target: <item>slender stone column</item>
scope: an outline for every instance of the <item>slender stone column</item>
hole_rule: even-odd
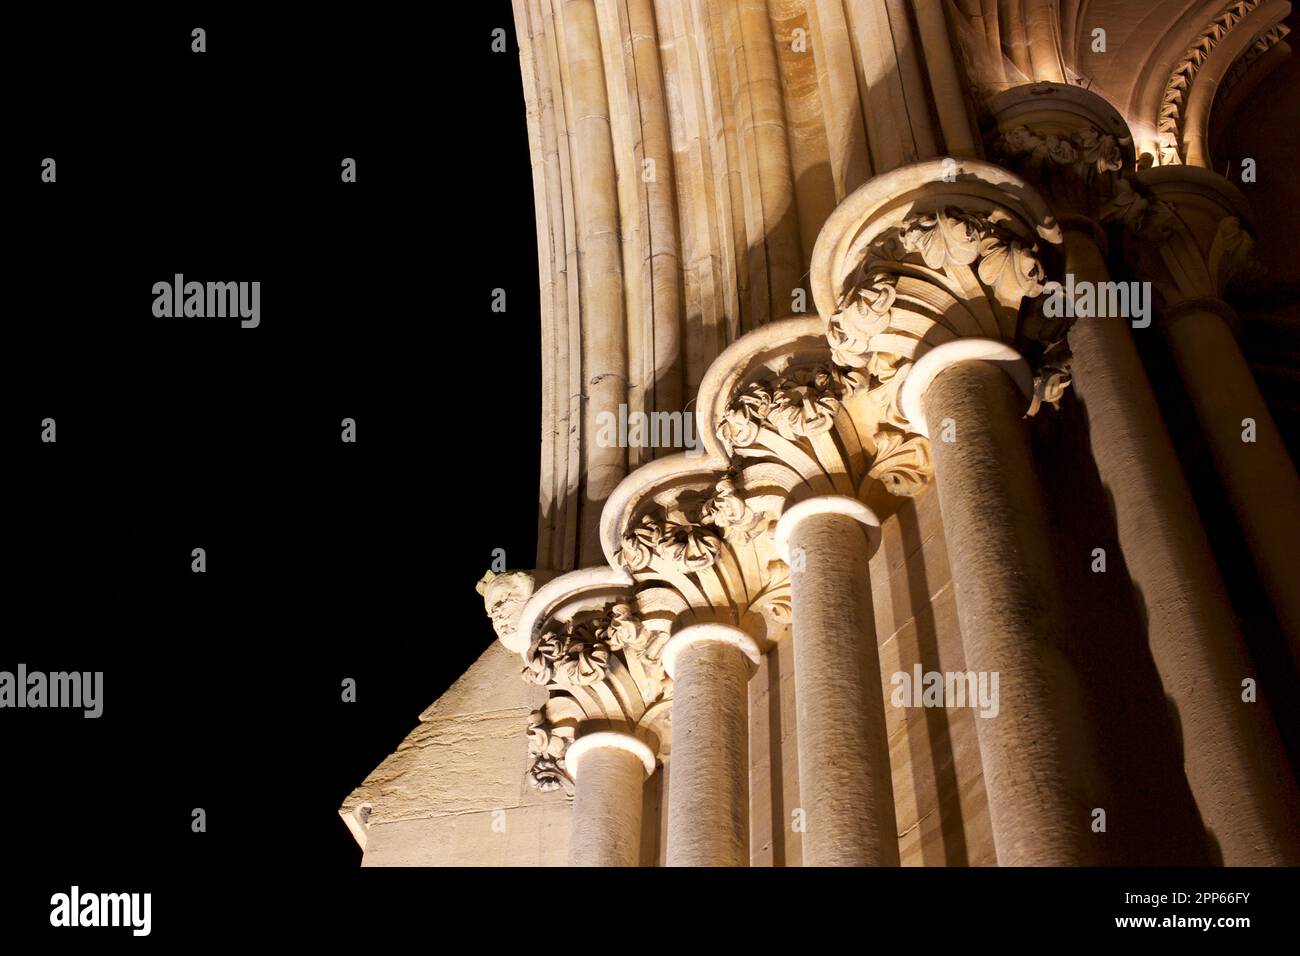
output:
[[[916,362],[903,387],[902,406],[914,428],[923,429],[930,437],[967,670],[998,677],[997,713],[975,720],[997,857],[1000,866],[1087,864],[1089,819],[1079,792],[1071,783],[1070,767],[1077,761],[1079,744],[1069,733],[1072,689],[1062,677],[1070,671],[1056,644],[1061,622],[1058,593],[1051,567],[1046,520],[1022,419],[1031,387],[1029,367],[1012,347],[987,339],[959,339],[933,349]]]
[[[665,646],[662,658],[666,672],[673,678],[672,747],[670,755],[667,866],[747,866],[749,862],[749,821],[748,682],[761,658],[755,641],[738,628],[726,624],[707,623],[688,626],[673,636]]]
[[[1240,349],[1231,327],[1237,321],[1234,311],[1220,299],[1188,299],[1166,310],[1162,325],[1188,399],[1223,482],[1223,486],[1254,559],[1254,563],[1296,662],[1300,665],[1300,478],[1260,391]],[[1245,441],[1246,418],[1253,422],[1253,441]]]
[[[820,496],[796,504],[784,511],[776,529],[776,545],[791,568],[800,801],[804,812],[803,861],[805,866],[899,865],[899,851],[868,561],[880,543],[879,520],[867,506],[848,496]]]
[[[1229,182],[1211,170],[1180,166],[1142,171],[1137,176],[1139,202],[1158,212],[1147,228],[1130,214],[1123,249],[1136,277],[1154,283],[1164,304],[1159,322],[1180,375],[1185,395],[1193,410],[1280,626],[1296,659],[1300,663],[1300,589],[1294,584],[1300,571],[1300,478],[1236,340],[1237,315],[1222,297],[1233,279],[1252,268],[1255,242],[1250,231],[1251,212],[1243,195]],[[1243,441],[1244,419],[1253,419],[1254,441]]]
[[[655,769],[655,755],[645,743],[627,733],[603,731],[584,735],[570,745],[565,757],[566,766],[575,783],[569,858],[570,866],[634,867],[639,865],[641,840],[642,786]]]
[[[1254,675],[1232,606],[1128,325],[1122,318],[1078,318],[1068,331],[1072,383],[1084,413],[1096,470],[1110,501],[1119,545],[1146,621],[1149,650],[1180,729],[1187,782],[1209,835],[1228,865],[1275,864],[1295,860],[1295,791],[1278,735],[1265,705],[1241,701],[1242,680]],[[1212,231],[1191,242],[1169,207],[1136,195],[1124,176],[1133,176],[1132,136],[1123,118],[1103,98],[1074,86],[1033,84],[1000,93],[990,104],[1012,164],[1019,164],[1049,196],[1065,241],[1065,271],[1077,285],[1109,282],[1099,219],[1125,225],[1125,256],[1138,274],[1162,281],[1167,301],[1217,281],[1223,262],[1211,269],[1201,253],[1215,245]],[[1244,204],[1219,176],[1181,165],[1138,173],[1137,182],[1175,206],[1184,205],[1195,230],[1217,230],[1223,217]],[[1072,142],[1085,162],[1038,163],[1031,154],[1048,135]],[[1218,243],[1225,253],[1238,251],[1229,232]],[[1202,382],[1212,392],[1217,388],[1217,371]]]

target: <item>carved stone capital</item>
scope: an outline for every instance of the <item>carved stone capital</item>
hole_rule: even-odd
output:
[[[646,628],[631,602],[610,603],[601,613],[580,615],[567,622],[553,624],[534,638],[524,655],[523,677],[528,682],[561,689],[594,685],[609,680],[611,667],[636,660],[652,679],[642,690],[649,691],[648,703],[658,699],[663,690],[659,652],[661,643],[650,629]]]
[[[1124,253],[1139,278],[1153,282],[1166,308],[1185,300],[1221,297],[1232,284],[1250,282],[1262,277],[1263,269],[1255,255],[1255,241],[1249,230],[1251,212],[1243,196],[1233,185],[1214,172],[1190,166],[1172,166],[1142,171],[1123,189],[1106,215],[1125,226]]]
[[[814,251],[814,294],[826,322],[827,339],[835,365],[859,373],[861,400],[874,408],[876,457],[868,473],[894,494],[915,495],[925,487],[932,466],[923,423],[913,422],[899,399],[915,362],[941,344],[962,339],[982,339],[1018,345],[1027,356],[1036,360],[1066,331],[1023,321],[1024,305],[1042,294],[1048,271],[1042,253],[1062,237],[1042,197],[1013,172],[985,163],[963,162],[953,175],[951,161],[911,166],[874,180],[848,198],[828,221]],[[1044,163],[1084,164],[1095,171],[1123,164],[1114,142],[1085,140],[1063,152],[1059,144],[1025,138],[1020,145]],[[1043,384],[1043,394],[1057,397],[1067,378],[1056,371]]]
[[[522,679],[547,688],[551,695],[544,707],[532,713],[527,727],[530,782],[541,791],[561,790],[573,795],[573,775],[565,762],[566,750],[580,732],[611,730],[632,734],[666,748],[668,712],[664,706],[671,698],[671,679],[666,675],[662,659],[672,621],[661,621],[649,626],[632,598],[610,601],[594,609],[576,592],[567,598],[541,598],[560,610],[578,608],[567,621],[531,607],[522,618],[544,617],[523,657]],[[579,572],[572,575],[577,591],[590,586],[590,576]]]
[[[692,574],[711,568],[720,555],[723,538],[734,533],[749,541],[760,531],[761,519],[749,509],[738,490],[735,476],[729,473],[719,476],[704,487],[687,486],[664,492],[652,499],[622,534],[622,544],[618,557],[623,566],[631,573],[644,572],[657,562],[681,574]]]
[[[1115,192],[1119,181],[1135,171],[1135,150],[1133,137],[1122,115],[1102,97],[1076,86],[1057,83],[1034,83],[1015,87],[994,97],[989,104],[994,124],[987,134],[989,155],[1034,182],[1051,202],[1058,215],[1070,214],[1094,217]]]
[[[718,438],[731,454],[745,455],[766,426],[788,441],[812,437],[832,430],[842,403],[865,379],[850,368],[840,368],[830,362],[786,370],[781,374],[748,383],[735,397],[727,408],[717,429]]]

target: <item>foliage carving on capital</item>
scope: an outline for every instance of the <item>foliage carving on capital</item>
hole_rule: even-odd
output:
[[[579,622],[570,622],[556,629],[545,631],[533,640],[525,654],[524,680],[543,686],[555,684],[582,686],[594,684],[604,680],[608,673],[610,647],[602,623],[587,620]]]
[[[993,152],[1001,158],[1016,160],[1028,170],[1042,172],[1045,168],[1070,173],[1082,179],[1119,171],[1124,168],[1126,156],[1125,146],[1131,145],[1131,140],[1124,140],[1093,127],[1082,127],[1063,135],[1041,134],[1021,124],[1005,131],[995,140]]]
[[[889,493],[902,497],[914,497],[924,490],[933,474],[933,465],[929,440],[920,435],[890,428],[881,428],[876,435],[876,453],[874,461],[867,473],[869,477],[881,482]]]
[[[1153,187],[1139,179],[1122,181],[1114,199],[1104,208],[1101,220],[1121,226],[1129,240],[1126,251],[1139,274],[1156,282],[1168,303],[1185,297],[1218,296],[1235,283],[1249,283],[1261,279],[1266,271],[1255,253],[1255,239],[1236,215],[1220,204],[1217,196],[1190,198],[1166,181]],[[1183,186],[1195,192],[1196,182],[1190,181]],[[1213,233],[1204,232],[1206,221],[1212,225]],[[1201,172],[1187,168],[1187,178]],[[1179,263],[1175,269],[1169,265],[1170,261]]]
[[[710,568],[716,560],[721,546],[719,535],[702,521],[692,520],[682,512],[664,510],[660,514],[650,513],[643,515],[638,523],[624,535],[621,556],[628,571],[635,572],[647,569],[655,557],[665,558],[685,574]]]
[[[765,530],[767,521],[764,515],[753,510],[738,490],[735,478],[729,474],[719,479],[713,495],[704,504],[701,511],[702,520],[713,525],[722,531],[724,535],[735,533],[743,541],[751,541]]]
[[[850,293],[843,308],[828,323],[827,338],[831,348],[832,360],[836,365],[856,369],[866,368],[870,362],[870,343],[873,338],[888,329],[892,307],[898,295],[894,278],[890,273],[876,271]]]
[[[724,473],[708,491],[700,492],[687,490],[645,513],[624,533],[619,557],[627,570],[634,573],[648,569],[656,558],[663,559],[681,573],[695,573],[712,567],[719,557],[723,539],[732,536],[743,542],[753,541],[766,527],[766,518],[750,508],[740,491],[734,473]]]
[[[1024,299],[1039,297],[1043,292],[1047,275],[1036,243],[1025,241],[1003,226],[996,214],[982,216],[949,208],[908,217],[895,232],[883,234],[867,249],[859,279],[844,297],[842,306],[828,321],[827,334],[835,364],[866,372],[868,398],[880,408],[883,422],[902,431],[908,427],[898,404],[898,393],[912,361],[941,317],[900,304],[898,287],[904,273],[896,261],[896,245],[906,254],[916,254],[928,268],[946,276],[958,270],[973,268],[981,283],[992,293],[993,304],[1005,309],[1016,309]]]
[[[602,607],[576,614],[573,619],[545,628],[524,654],[523,680],[546,687],[550,695],[544,706],[531,713],[527,727],[529,765],[527,774],[532,785],[543,793],[562,789],[572,797],[574,786],[572,776],[565,764],[565,755],[580,725],[618,726],[631,730],[654,718],[657,706],[671,699],[672,682],[664,670],[661,656],[669,638],[668,628],[645,623],[634,601],[614,600]]]
[[[729,453],[742,455],[757,442],[764,427],[770,428],[786,440],[809,438],[832,430],[842,403],[864,380],[852,369],[839,369],[833,363],[795,367],[770,380],[750,382],[738,393],[725,410],[715,432]]]
[[[930,269],[941,270],[950,265],[966,266],[974,263],[979,254],[983,232],[980,218],[961,211],[947,208],[937,212],[913,215],[904,222],[899,232],[899,239],[905,252],[918,254]]]
[[[1102,207],[1100,218],[1102,222],[1117,223],[1133,236],[1147,241],[1160,242],[1170,238],[1177,226],[1177,218],[1171,205],[1150,195],[1139,188],[1135,188],[1133,180],[1127,177],[1117,181],[1114,196]]]
[[[1045,403],[1056,409],[1072,381],[1070,363],[1071,357],[1066,339],[1062,338],[1050,344],[1044,352],[1033,382],[1034,392],[1026,415],[1035,416]]]
[[[1020,304],[1043,295],[1047,274],[1036,242],[1012,231],[1000,210],[982,214],[948,207],[908,215],[899,225],[880,234],[868,247],[839,309],[827,321],[827,338],[835,365],[856,373],[879,424],[875,439],[875,457],[866,475],[881,482],[892,495],[915,496],[925,488],[932,474],[930,441],[913,430],[900,405],[900,391],[915,360],[940,341],[967,335],[988,335],[974,315],[1007,315],[1006,337],[1014,336]],[[1054,390],[1069,379],[1056,376],[1049,387]]]

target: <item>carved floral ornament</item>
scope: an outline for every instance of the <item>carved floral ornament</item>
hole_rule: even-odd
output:
[[[1000,155],[1021,160],[1028,169],[1038,171],[1055,168],[1067,170],[1083,178],[1121,171],[1125,164],[1125,146],[1131,145],[1131,140],[1126,138],[1122,140],[1093,127],[1086,127],[1075,130],[1066,135],[1039,134],[1022,125],[1007,129],[994,144],[994,150]]]
[[[527,727],[529,760],[528,779],[542,793],[562,789],[571,796],[574,784],[563,760],[580,724],[593,719],[632,725],[645,722],[655,705],[670,699],[672,682],[663,669],[662,653],[669,637],[666,630],[646,626],[630,602],[611,602],[601,613],[585,615],[547,629],[533,640],[524,656],[523,680],[549,688],[551,695],[545,705],[532,713]],[[585,695],[577,691],[605,684],[605,694]]]
[[[544,631],[533,640],[524,656],[525,664],[523,676],[526,681],[543,686],[580,687],[598,683],[608,679],[611,654],[618,653],[634,655],[644,663],[661,672],[659,657],[665,637],[644,627],[630,603],[612,603],[600,616],[577,619]]]
[[[715,432],[729,453],[744,456],[759,438],[763,427],[769,427],[787,441],[811,437],[832,430],[842,401],[865,381],[861,375],[825,364],[792,369],[770,382],[754,381],[744,387],[724,412]]]
[[[914,361],[932,346],[932,331],[945,320],[939,310],[919,307],[911,302],[917,295],[900,296],[904,283],[942,285],[958,305],[960,294],[972,294],[971,286],[960,278],[962,269],[973,271],[994,311],[1016,309],[1024,298],[1035,298],[1043,294],[1046,276],[1037,245],[1010,232],[997,212],[981,216],[950,207],[908,216],[900,226],[881,235],[869,246],[840,307],[827,322],[827,338],[835,365],[866,386],[866,400],[875,406],[881,425],[876,437],[876,456],[868,475],[881,481],[891,493],[910,497],[922,492],[933,470],[928,440],[912,430],[899,402],[900,390]],[[1059,354],[1036,383],[1036,397],[1029,414],[1036,413],[1042,402],[1056,403],[1068,382],[1068,359]],[[1074,162],[1083,154],[1025,140],[1025,147]],[[1089,142],[1088,163],[1111,164],[1109,144]],[[908,256],[916,258],[936,275],[922,277],[906,264]],[[947,338],[973,333],[966,329],[947,329]]]
[[[725,473],[716,483],[710,496],[686,493],[667,505],[656,508],[642,515],[623,536],[620,558],[626,569],[634,573],[648,569],[655,558],[662,559],[682,573],[692,573],[710,568],[718,560],[724,536],[735,534],[745,541],[752,540],[767,527],[764,517],[752,511],[738,491],[734,476]],[[773,407],[771,395],[765,395],[763,402],[769,410]]]

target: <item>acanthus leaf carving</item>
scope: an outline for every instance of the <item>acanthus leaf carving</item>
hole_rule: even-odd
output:
[[[856,369],[865,367],[869,360],[870,341],[889,327],[897,291],[894,277],[887,273],[875,272],[850,294],[848,303],[829,320],[827,334],[833,363],[838,366]]]
[[[715,562],[720,552],[721,543],[716,533],[700,521],[692,520],[679,511],[670,513],[665,509],[658,515],[651,513],[643,515],[635,527],[623,535],[620,557],[628,571],[635,572],[646,570],[656,557],[667,560],[683,573],[691,573],[707,569]]]
[[[914,432],[900,405],[900,391],[915,360],[929,347],[928,328],[944,320],[941,310],[928,313],[899,305],[899,281],[919,279],[908,265],[892,266],[896,250],[919,257],[927,268],[940,272],[953,283],[943,290],[951,296],[976,284],[959,270],[971,270],[982,285],[990,307],[1019,311],[1023,301],[1040,297],[1046,288],[1046,272],[1035,241],[1021,237],[1008,226],[1010,217],[1000,209],[981,216],[947,206],[937,211],[910,215],[896,228],[883,232],[865,249],[854,284],[843,298],[844,305],[826,322],[833,363],[866,379],[866,399],[877,411],[878,428],[874,460],[867,473],[896,495],[913,496],[920,493],[933,473],[928,440]],[[1021,126],[1008,134],[1014,148],[1041,156],[1043,161],[1091,164],[1098,171],[1112,171],[1123,156],[1114,137],[1088,136],[1075,143],[1043,140]],[[1068,376],[1054,375],[1046,387],[1054,394],[1069,381]],[[970,334],[953,327],[950,333]]]
[[[548,630],[533,640],[525,654],[524,678],[527,682],[545,686],[556,684],[575,686],[584,686],[597,683],[607,678],[610,647],[601,630],[591,621],[571,622],[556,630]]]
[[[721,546],[719,537],[702,523],[670,517],[662,526],[661,546],[664,554],[679,568],[687,572],[694,572],[710,568],[717,559]]]
[[[930,269],[941,270],[950,265],[964,266],[974,263],[979,254],[981,226],[977,217],[951,209],[944,209],[934,213],[924,213],[910,217],[903,225],[899,234],[903,249],[910,253],[918,253]]]
[[[822,364],[792,368],[769,382],[751,382],[739,391],[724,413],[716,433],[730,454],[748,454],[745,450],[756,442],[764,427],[770,428],[787,440],[812,437],[832,429],[843,400],[864,383],[866,377],[854,369],[840,369],[837,364]]]
[[[1070,364],[1071,356],[1067,340],[1063,336],[1047,346],[1044,350],[1033,383],[1033,395],[1026,417],[1036,416],[1045,403],[1057,408],[1072,380]]]
[[[772,409],[772,394],[760,382],[749,383],[735,398],[726,410],[717,428],[717,435],[729,451],[750,446],[756,441]]]
[[[1045,271],[1034,250],[1018,240],[1000,235],[988,235],[980,241],[980,252],[981,258],[978,269],[980,280],[992,288],[1001,302],[1017,302],[1026,297],[1035,298],[1044,291]]]
[[[778,384],[773,397],[773,405],[768,421],[782,437],[788,440],[812,436],[832,430],[840,405],[840,400],[850,389],[841,375],[829,364],[797,369]]]
[[[1086,127],[1073,131],[1069,136],[1041,135],[1022,125],[1007,130],[1000,135],[994,145],[994,153],[1005,159],[1020,160],[1031,170],[1042,172],[1045,167],[1073,173],[1084,180],[1095,175],[1121,171],[1126,163],[1124,147],[1128,142],[1093,127]]]
[[[635,572],[648,568],[653,558],[661,552],[663,532],[660,523],[650,514],[643,516],[637,525],[623,535],[620,557],[627,570]]]
[[[716,485],[714,495],[705,502],[701,512],[702,519],[720,529],[724,535],[736,534],[745,542],[751,541],[761,533],[767,524],[763,515],[752,510],[738,491],[735,480],[731,475],[724,475]]]
[[[1177,221],[1173,208],[1166,202],[1147,196],[1135,188],[1131,180],[1126,177],[1117,182],[1114,196],[1103,206],[1100,217],[1103,222],[1118,222],[1130,233],[1142,239],[1158,242],[1168,239],[1176,229]]]
[[[550,695],[543,707],[531,713],[527,727],[529,763],[528,775],[532,785],[543,792],[561,789],[573,796],[573,778],[565,763],[566,752],[582,722],[593,720],[633,727],[671,697],[672,682],[663,668],[662,655],[670,635],[667,627],[646,624],[632,600],[609,601],[601,611],[586,610],[567,622],[556,622],[534,640],[525,656],[524,681],[545,685]],[[575,693],[576,688],[606,683],[600,694]],[[619,700],[619,705],[607,710],[611,700]],[[627,682],[635,681],[635,692]]]
[[[933,465],[929,440],[921,435],[882,427],[876,434],[876,453],[874,461],[868,472],[868,476],[882,482],[890,493],[902,497],[914,497],[923,491],[933,474]]]

